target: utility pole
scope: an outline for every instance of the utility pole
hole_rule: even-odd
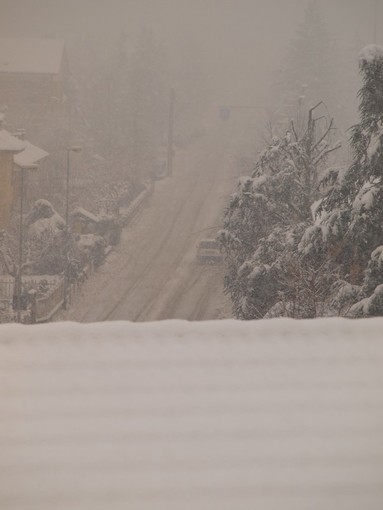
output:
[[[20,195],[20,207],[19,230],[18,264],[18,267],[15,279],[15,300],[17,315],[16,319],[19,324],[21,321],[22,297],[22,286],[23,252],[23,231],[24,227],[23,223],[24,207],[24,175],[25,170],[36,170],[38,167],[37,163],[28,165],[20,166],[20,185],[19,189]]]
[[[23,213],[24,215],[23,207],[24,185],[24,168],[20,168],[20,213],[19,236],[19,251],[18,270],[16,283],[17,309],[17,322],[20,323],[21,321],[21,310],[22,302],[21,304],[22,294],[22,273],[23,251]]]
[[[174,118],[175,104],[175,92],[173,88],[171,88],[170,93],[169,117],[168,130],[168,140],[167,163],[167,173],[168,177],[172,177],[173,173],[173,158],[174,154],[173,143]]]
[[[82,146],[72,146],[66,148],[67,154],[66,183],[66,196],[65,219],[65,230],[66,238],[65,255],[66,259],[65,264],[63,286],[63,304],[65,311],[68,307],[68,303],[69,299],[68,292],[69,294],[69,242],[70,238],[69,215],[69,195],[70,173],[70,152],[82,152]]]

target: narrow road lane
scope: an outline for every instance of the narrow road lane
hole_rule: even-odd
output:
[[[206,140],[198,145],[177,154],[174,163],[174,177],[157,182],[153,196],[129,227],[124,230],[120,244],[100,269],[84,284],[79,295],[75,296],[70,310],[57,316],[57,320],[74,320],[82,322],[113,320],[144,321],[177,318],[196,320],[212,319],[230,316],[230,306],[222,288],[223,266],[198,265],[195,258],[195,243],[203,237],[214,236],[221,223],[222,212],[228,195],[232,190],[235,180],[229,159],[223,145],[213,140]]]

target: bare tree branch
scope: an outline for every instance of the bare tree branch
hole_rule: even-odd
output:
[[[317,165],[320,161],[330,153],[334,151],[339,149],[341,147],[341,143],[340,142],[333,146],[331,147],[319,154],[317,158],[313,161],[313,165]]]
[[[313,148],[313,151],[317,150],[316,149],[324,139],[325,139],[332,128],[334,119],[332,118],[331,117],[330,123],[324,134],[322,136],[315,144]]]
[[[294,122],[295,121],[291,120],[291,125],[292,129],[296,142],[300,141],[299,140],[295,127]]]

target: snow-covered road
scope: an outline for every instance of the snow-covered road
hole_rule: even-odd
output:
[[[67,312],[60,313],[55,320],[72,320],[84,322],[115,320],[145,321],[176,318],[192,320],[203,320],[230,317],[230,305],[222,290],[223,266],[199,265],[195,257],[195,246],[198,239],[214,236],[220,227],[223,209],[228,195],[233,189],[235,181],[233,165],[223,142],[214,137],[209,137],[186,150],[177,152],[174,164],[174,177],[157,182],[154,194],[133,222],[124,230],[120,244],[104,264],[84,285]]]

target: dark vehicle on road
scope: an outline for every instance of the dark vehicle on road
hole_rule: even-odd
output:
[[[197,251],[197,261],[200,263],[207,262],[211,262],[216,263],[222,261],[222,255],[219,242],[214,239],[203,239],[196,245]]]

